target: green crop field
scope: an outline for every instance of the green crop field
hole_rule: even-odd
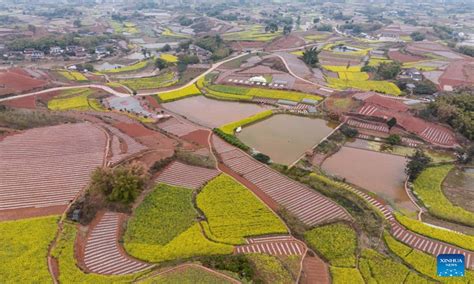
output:
[[[459,247],[474,251],[474,236],[459,233],[435,227],[426,224],[422,222],[408,217],[400,214],[395,214],[396,219],[404,226],[409,229],[409,230],[422,235],[448,243],[452,244]]]
[[[354,268],[341,267],[337,267],[331,266],[330,271],[332,279],[332,283],[335,284],[345,284],[349,283],[354,284],[363,284],[365,283],[358,269]]]
[[[58,97],[48,101],[48,109],[56,111],[75,110],[91,110],[100,111],[104,110],[104,109],[97,99],[89,97],[94,92],[89,89],[75,89],[67,91]]]
[[[247,256],[250,260],[255,266],[258,272],[259,276],[263,279],[265,283],[284,284],[291,283],[295,283],[291,275],[284,265],[277,257],[269,255],[263,254],[248,254]]]
[[[128,253],[136,258],[152,262],[158,262],[170,260],[188,258],[200,255],[229,254],[234,250],[232,246],[213,242],[205,238],[202,232],[201,226],[196,221],[198,214],[194,207],[192,202],[193,190],[189,189],[170,186],[161,184],[157,186],[153,192],[148,195],[142,203],[138,206],[134,215],[129,221],[128,226],[124,238],[124,246]]]
[[[236,128],[240,126],[244,126],[264,119],[269,117],[274,114],[272,110],[267,110],[262,112],[261,112],[251,116],[238,121],[229,123],[224,125],[219,128],[220,129],[225,133],[228,134],[233,135]]]
[[[457,277],[453,278],[439,277],[437,276],[436,267],[436,258],[432,256],[415,249],[413,249],[398,241],[391,236],[385,232],[384,239],[389,249],[406,263],[412,267],[420,273],[443,283],[472,283],[474,280],[474,271],[470,270],[466,270],[465,277]]]
[[[155,89],[168,87],[177,84],[178,80],[173,72],[167,72],[154,77],[135,78],[131,79],[118,80],[118,83],[122,84],[134,90]]]
[[[328,260],[331,266],[344,267],[355,267],[356,263],[356,258],[355,253],[357,246],[357,236],[355,231],[347,225],[339,223],[332,224],[315,228],[305,233],[304,237],[310,247],[317,252],[327,260]]]
[[[349,88],[354,88],[367,91],[374,91],[378,92],[397,96],[401,94],[400,89],[394,83],[385,81],[377,81],[369,80],[365,81],[345,80],[337,78],[325,77],[330,86],[335,89],[341,89],[341,90]]]
[[[51,283],[52,280],[48,270],[47,261],[47,257],[48,247],[54,238],[57,228],[58,216],[50,216],[48,217],[43,217],[12,221],[4,221],[0,222],[0,257],[1,261],[0,268],[0,282],[5,283]]]
[[[184,88],[177,90],[162,92],[157,95],[160,101],[164,102],[168,102],[188,97],[190,96],[199,95],[201,94],[200,90],[197,88],[195,84],[192,84]]]
[[[160,58],[166,61],[171,63],[175,63],[178,62],[178,58],[175,55],[163,53],[160,56]]]
[[[328,71],[337,72],[361,72],[361,67],[359,66],[338,66],[326,65],[321,66]]]
[[[198,206],[204,213],[207,219],[208,226],[204,227],[209,238],[216,241],[233,244],[241,244],[245,243],[244,237],[270,234],[287,233],[286,227],[279,218],[258,199],[254,196],[252,192],[231,177],[224,174],[223,173],[209,182],[198,195],[196,200]]]
[[[369,75],[365,72],[349,72],[346,71],[342,72],[338,72],[338,75],[341,80],[360,81],[366,81],[369,79]]]
[[[258,97],[270,98],[275,99],[281,99],[294,101],[298,102],[306,98],[319,101],[323,99],[320,96],[304,93],[293,91],[276,90],[272,89],[255,88],[251,88],[249,92],[248,93],[249,96]]]
[[[431,167],[423,171],[414,182],[414,186],[413,188],[414,192],[427,208],[430,213],[440,218],[465,224],[470,226],[474,226],[474,213],[473,213],[451,203],[444,194],[441,187],[443,181],[449,172],[454,167],[451,165],[445,165],[441,166]]]
[[[124,276],[109,276],[90,273],[85,273],[77,266],[75,258],[75,241],[77,233],[76,225],[72,223],[65,223],[62,233],[51,255],[58,261],[59,269],[59,281],[62,283],[104,283],[102,284],[111,283],[131,283],[139,277],[143,275],[145,272]]]
[[[395,261],[391,258],[383,255],[374,250],[370,249],[364,249],[361,254],[359,261],[359,268],[362,275],[367,283],[404,283],[404,280],[408,275],[411,272],[410,269],[401,263]]]
[[[88,81],[87,77],[85,77],[82,73],[75,71],[58,71],[58,73],[67,79],[71,81]]]
[[[223,34],[223,38],[226,40],[233,41],[269,41],[283,34],[281,30],[274,33],[268,32],[268,33],[264,31],[264,27],[260,25],[254,25],[252,26],[248,26],[244,27],[244,31],[228,33]]]

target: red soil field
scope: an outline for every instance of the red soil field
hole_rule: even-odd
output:
[[[293,35],[290,35],[286,36],[280,37],[272,41],[265,49],[265,51],[271,51],[275,50],[293,48],[302,46],[306,43],[304,39],[298,36]]]
[[[182,138],[191,142],[197,143],[198,145],[203,146],[208,146],[208,140],[209,132],[208,130],[200,129],[199,129],[181,137]]]
[[[399,51],[389,51],[388,54],[389,58],[393,60],[398,61],[403,63],[408,62],[415,62],[420,61],[425,59],[424,57],[413,55],[402,53]]]
[[[25,97],[12,100],[3,102],[2,104],[11,107],[20,108],[35,109],[36,107],[36,100],[35,96],[27,96],[29,97]]]
[[[29,76],[17,73],[18,71],[14,72],[10,71],[4,71],[0,73],[0,95],[3,95],[13,93],[21,93],[30,90],[43,87],[47,85],[47,81],[35,79]]]
[[[119,129],[123,132],[132,137],[138,137],[154,135],[157,133],[149,129],[138,123],[131,123],[119,122],[114,124],[114,128],[115,127]]]

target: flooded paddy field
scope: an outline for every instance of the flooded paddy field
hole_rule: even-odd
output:
[[[268,109],[270,107],[261,106],[256,104],[233,102],[221,101],[209,99],[203,96],[195,96],[192,97],[172,102],[162,104],[163,107],[171,111],[179,114],[194,122],[210,128],[218,127],[228,123],[240,120]]]
[[[251,125],[244,128],[241,133],[237,134],[238,138],[247,145],[271,157],[274,162],[289,165],[295,161],[308,150],[319,142],[333,130],[328,126],[328,122],[324,120],[284,114],[278,114],[267,119]]]
[[[323,162],[322,168],[326,173],[337,176],[378,195],[393,204],[398,209],[412,211],[416,210],[404,189],[404,183],[406,178],[405,167],[407,159],[405,157],[384,153],[367,150],[344,146],[336,153]]]
[[[465,209],[474,212],[474,168],[455,168],[450,171],[443,184],[443,189],[444,193],[449,200],[454,204],[464,208]]]

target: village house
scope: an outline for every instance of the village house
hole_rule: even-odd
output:
[[[54,46],[52,47],[51,47],[49,51],[50,55],[55,56],[62,54],[64,52],[62,48],[58,46]]]

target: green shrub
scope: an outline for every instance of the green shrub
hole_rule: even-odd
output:
[[[48,246],[54,239],[57,228],[58,216],[50,216],[48,217],[43,217],[12,221],[6,221],[0,222],[0,257],[1,261],[0,268],[0,282],[5,283],[44,283],[53,282],[48,270],[47,259]]]
[[[357,236],[355,231],[350,226],[340,223],[333,224],[317,227],[305,233],[304,237],[310,247],[317,252],[329,262],[331,266],[346,267],[355,267],[356,263],[356,259],[355,254],[357,246]]]
[[[239,277],[248,281],[252,281],[255,276],[255,269],[249,259],[244,255],[230,255],[226,256],[222,255],[214,256],[207,256],[199,258],[200,262],[205,266],[215,270],[224,271],[230,271],[238,274]]]
[[[468,250],[474,251],[474,236],[462,234],[460,233],[430,226],[420,221],[412,219],[406,216],[396,213],[395,216],[398,221],[409,230],[422,235],[448,243],[449,243]]]
[[[431,214],[440,218],[465,224],[470,226],[474,226],[474,213],[468,211],[458,206],[453,205],[446,197],[443,193],[441,186],[444,179],[453,167],[452,165],[444,165],[442,166],[430,167],[423,171],[414,182],[414,192],[420,199]]]
[[[207,219],[206,233],[210,239],[221,242],[233,244],[244,244],[246,236],[251,236],[281,233],[287,233],[286,227],[281,220],[246,188],[231,177],[224,174],[223,173],[209,182],[198,195],[196,200],[198,206],[204,213]]]

